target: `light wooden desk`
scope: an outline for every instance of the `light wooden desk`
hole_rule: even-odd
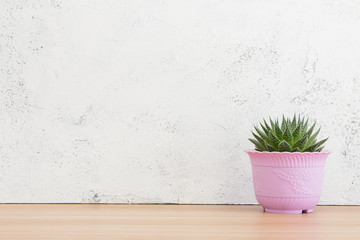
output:
[[[222,240],[231,239],[302,239],[360,239],[360,207],[350,206],[346,207],[320,206],[315,209],[314,213],[297,215],[283,215],[264,213],[260,206],[202,205],[91,205],[69,204],[0,204],[0,240],[23,239],[29,240],[34,239],[82,239],[86,240],[99,239],[153,239],[160,240],[165,239],[169,240],[186,239],[218,239]]]

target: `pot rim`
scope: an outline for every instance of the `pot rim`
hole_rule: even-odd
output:
[[[324,155],[324,154],[328,155],[332,153],[333,152],[329,150],[325,150],[320,152],[272,152],[264,151],[262,152],[254,150],[250,149],[252,150],[245,150],[246,153],[251,154],[268,155]]]

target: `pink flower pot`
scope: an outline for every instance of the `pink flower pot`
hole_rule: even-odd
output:
[[[257,201],[261,204],[266,212],[275,213],[284,213],[288,214],[305,213],[310,213],[320,200],[322,189],[324,174],[324,168],[327,157],[330,153],[329,151],[317,152],[306,152],[302,153],[298,152],[268,152],[246,151],[250,156],[252,167],[254,188]]]

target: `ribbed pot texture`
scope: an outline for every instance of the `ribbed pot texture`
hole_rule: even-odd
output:
[[[322,190],[325,164],[327,157],[330,153],[329,151],[317,152],[306,152],[302,153],[298,152],[268,152],[246,151],[250,156],[252,167],[254,188],[257,201],[261,204],[266,212],[275,213],[307,213],[312,212],[314,208],[320,200]]]

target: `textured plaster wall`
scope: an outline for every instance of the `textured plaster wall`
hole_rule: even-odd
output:
[[[334,152],[328,160],[321,204],[360,204],[360,2],[355,0],[293,1],[240,0],[236,1],[206,0],[193,1],[117,0],[35,0],[1,0],[0,8],[0,202],[161,203],[256,203],[252,185],[250,162],[243,150],[253,147],[248,141],[251,127],[265,116],[291,115],[295,112],[306,114],[317,120],[322,126],[322,137],[331,136],[326,147]]]

